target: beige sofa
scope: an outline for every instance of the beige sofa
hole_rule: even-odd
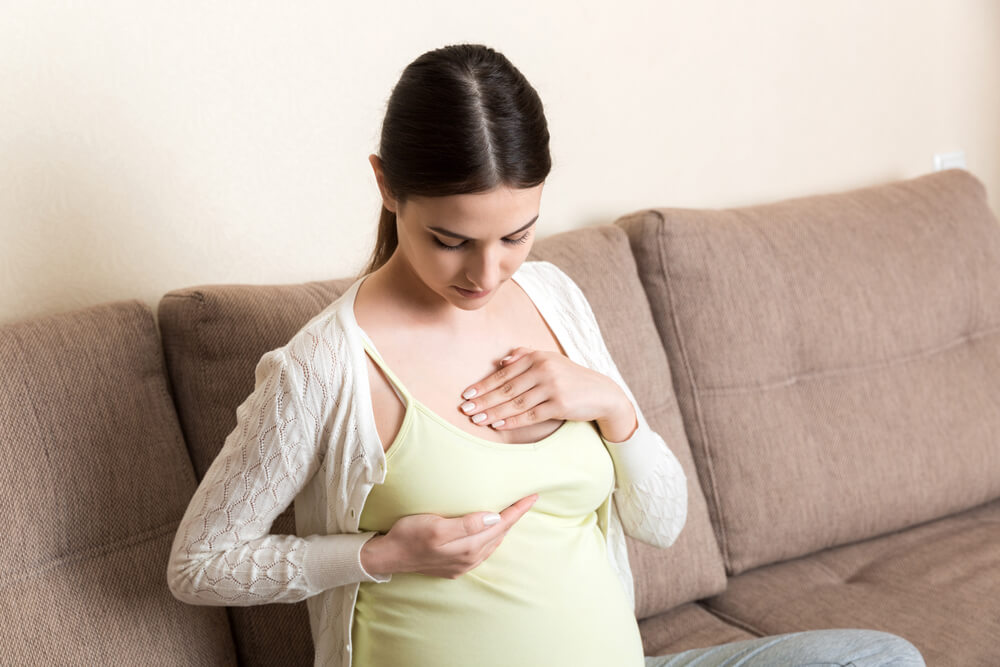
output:
[[[920,648],[929,665],[1000,665],[1000,226],[987,205],[983,185],[967,171],[951,170],[875,187],[729,210],[656,209],[631,214],[610,225],[575,230],[538,240],[529,258],[553,261],[573,277],[591,301],[612,354],[652,425],[670,445],[689,473],[688,522],[674,547],[662,551],[630,540],[640,626],[648,655],[813,628],[862,627],[898,633]],[[252,389],[254,364],[348,287],[351,277],[334,280],[282,286],[218,285],[172,290],[159,303],[159,331],[149,308],[138,301],[118,302],[0,327],[0,414],[4,475],[0,504],[8,523],[0,542],[6,568],[0,664],[307,665],[313,661],[305,604],[226,608],[188,606],[172,598],[164,572],[174,530],[198,482],[235,423],[235,408]],[[295,532],[291,506],[272,526],[272,532]]]

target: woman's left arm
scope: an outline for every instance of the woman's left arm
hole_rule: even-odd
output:
[[[641,541],[660,547],[669,547],[674,543],[686,521],[687,509],[687,491],[686,476],[678,460],[660,435],[648,426],[632,394],[609,355],[605,366],[593,368],[612,378],[623,390],[634,408],[638,424],[633,434],[624,441],[614,442],[600,434],[615,465],[616,487],[613,497],[626,534]]]
[[[581,348],[591,368],[611,378],[621,389],[634,409],[637,425],[633,433],[622,442],[614,442],[600,434],[615,464],[616,488],[613,498],[626,533],[636,539],[660,547],[668,547],[675,542],[686,520],[687,512],[687,489],[686,476],[678,460],[659,434],[649,426],[633,394],[624,380],[608,350],[589,302],[574,281],[559,269],[563,275],[569,292],[573,295],[574,315],[579,317]]]

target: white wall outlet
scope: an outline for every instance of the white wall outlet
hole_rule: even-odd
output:
[[[945,169],[958,168],[966,169],[965,155],[963,151],[954,152],[934,155],[934,171],[940,171]]]

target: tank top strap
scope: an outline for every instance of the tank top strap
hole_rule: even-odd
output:
[[[394,391],[407,408],[410,406],[412,397],[401,381],[388,367],[377,350],[373,342],[363,330],[358,328],[365,348],[374,362],[387,376]]]

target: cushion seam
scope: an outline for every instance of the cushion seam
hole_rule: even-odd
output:
[[[761,637],[769,635],[767,633],[748,622],[742,620],[702,602],[698,602],[704,610],[729,624]]]
[[[708,387],[703,387],[699,390],[704,393],[719,396],[780,389],[804,381],[810,381],[829,377],[854,374],[896,366],[935,356],[959,345],[968,343],[970,340],[1000,333],[1000,326],[960,336],[943,345],[906,356],[872,363],[866,365],[845,367],[795,375],[785,379],[756,385],[735,385]]]
[[[196,376],[200,385],[199,390],[204,397],[212,395],[207,391],[208,385],[208,374],[205,350],[202,334],[202,326],[204,319],[206,305],[205,298],[200,298],[197,304],[197,315],[194,325],[194,334],[197,357],[197,366],[198,372]],[[205,472],[198,472],[194,448],[196,447],[196,442],[191,442],[188,447],[197,480],[199,484]],[[210,463],[218,454],[218,450],[211,455]],[[192,440],[194,435],[192,431]]]
[[[71,554],[54,558],[46,561],[40,566],[26,573],[7,582],[9,584],[14,584],[29,580],[67,563],[84,560],[90,560],[98,556],[113,552],[120,551],[125,548],[152,541],[164,535],[174,534],[181,520],[176,519],[136,534],[131,534],[119,539],[103,544],[96,545]]]

